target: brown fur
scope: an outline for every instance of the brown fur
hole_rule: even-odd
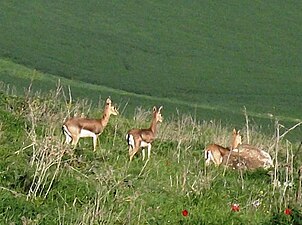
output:
[[[239,131],[237,131],[234,129],[232,133],[232,136],[231,147],[224,147],[220,145],[216,144],[212,144],[207,146],[205,150],[206,165],[210,164],[211,160],[212,160],[215,165],[220,165],[222,162],[225,155],[229,154],[230,151],[237,148],[238,145],[241,144],[241,137],[239,133]]]
[[[135,128],[128,131],[126,136],[129,148],[129,152],[130,160],[131,162],[135,154],[139,151],[140,147],[148,147],[148,160],[150,156],[151,146],[151,144],[154,140],[156,136],[157,126],[158,122],[162,122],[162,117],[160,112],[162,108],[161,106],[158,110],[154,105],[153,110],[153,112],[151,124],[149,128],[143,129],[139,129]],[[142,146],[142,142],[147,144],[146,146]],[[134,143],[133,144],[131,140],[132,136],[133,138]],[[145,153],[143,148],[143,150],[143,160]]]
[[[118,115],[118,113],[117,109],[113,106],[111,101],[110,98],[107,98],[102,118],[98,119],[92,119],[79,117],[75,117],[67,119],[65,123],[63,125],[63,131],[66,136],[66,141],[68,144],[68,140],[72,139],[72,145],[76,146],[81,136],[81,132],[83,131],[87,131],[91,132],[91,135],[87,134],[88,135],[84,137],[93,137],[93,144],[94,152],[96,148],[96,144],[98,136],[102,133],[104,129],[107,125],[109,121],[110,115]]]
[[[247,169],[251,170],[259,168],[268,168],[272,166],[273,164],[272,160],[269,154],[266,152],[254,146],[246,144],[243,144],[238,146],[238,151],[231,151],[227,156],[226,154],[223,158],[222,164],[226,165],[234,169]]]

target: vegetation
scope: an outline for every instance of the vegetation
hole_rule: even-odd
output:
[[[301,137],[301,69],[300,56],[302,16],[298,1],[257,1],[243,2],[238,0],[220,1],[124,1],[75,0],[71,2],[1,1],[0,6],[0,184],[0,224],[20,224],[24,225],[47,224],[203,224],[302,224],[301,205],[302,198]],[[209,142],[228,146],[231,132],[235,125],[244,135],[243,140],[268,151],[274,159],[275,167],[270,170],[243,171],[204,165],[203,149]],[[78,147],[74,149],[64,143],[61,127],[66,117],[83,114],[88,117],[99,117],[103,108],[104,100],[109,96],[119,106],[120,116],[113,117],[99,139],[97,151],[93,152],[91,139],[81,139]],[[164,122],[160,125],[157,139],[152,146],[151,159],[143,162],[139,153],[130,164],[125,137],[126,132],[133,127],[149,127],[152,105],[163,106]]]
[[[223,126],[214,122],[200,122],[189,116],[183,115],[173,119],[164,121],[159,128],[158,138],[153,146],[150,161],[142,161],[140,153],[130,164],[124,136],[128,129],[134,127],[145,127],[149,125],[152,109],[137,108],[134,113],[134,120],[120,116],[111,118],[109,124],[100,138],[96,152],[93,152],[91,139],[81,139],[78,147],[74,149],[64,143],[61,126],[66,116],[82,113],[90,117],[99,117],[104,98],[97,109],[85,100],[71,101],[59,96],[68,96],[60,86],[46,95],[27,92],[21,98],[10,94],[6,86],[2,86],[0,102],[1,117],[0,150],[2,158],[0,162],[0,184],[1,201],[0,208],[0,224],[223,224],[277,224],[300,224],[301,217],[300,210],[301,197],[295,198],[301,194],[298,172],[302,160],[297,157],[299,146],[282,138],[286,131],[277,123],[275,129],[280,131],[280,139],[263,135],[256,126],[250,124],[249,135],[251,142],[268,150],[275,158],[277,167],[271,171],[234,171],[221,167],[204,167],[203,150],[208,143],[214,142],[227,146],[232,128]],[[238,210],[234,210],[233,204],[239,204]],[[246,126],[241,129],[246,133]]]
[[[37,88],[45,89],[49,83],[49,73],[58,78],[69,78],[77,87],[72,89],[75,97],[88,98],[98,101],[98,95],[110,92],[132,105],[126,109],[130,111],[139,105],[149,107],[156,101],[165,101],[166,111],[175,113],[176,108],[181,112],[195,115],[200,119],[211,120],[222,120],[223,124],[231,123],[238,125],[242,124],[238,116],[246,105],[249,114],[265,127],[270,121],[268,114],[273,114],[285,123],[291,123],[300,118],[301,106],[301,68],[299,59],[301,42],[301,28],[299,24],[302,15],[298,7],[299,1],[285,2],[255,1],[245,2],[234,0],[224,3],[216,1],[195,1],[189,3],[185,1],[165,1],[151,0],[142,2],[132,1],[92,1],[86,2],[75,0],[71,5],[69,1],[52,2],[50,3],[31,1],[22,2],[0,1],[1,16],[0,57],[7,59],[45,73],[39,76],[39,82],[34,83]],[[19,76],[16,81],[16,73],[1,70],[1,81],[23,84],[21,90],[29,85],[31,78]]]

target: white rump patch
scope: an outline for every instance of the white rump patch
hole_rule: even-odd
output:
[[[68,144],[72,141],[72,137],[71,134],[67,128],[66,125],[63,125],[63,132],[65,136],[66,140],[64,141]]]
[[[133,149],[135,145],[135,144],[133,135],[129,134],[126,135],[126,139],[128,143],[128,145],[130,145]]]
[[[205,160],[206,165],[209,165],[212,160],[214,162],[212,153],[210,152],[212,151],[205,151],[205,156],[206,162]]]

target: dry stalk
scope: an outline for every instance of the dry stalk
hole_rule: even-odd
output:
[[[35,198],[39,196],[43,196],[43,198],[46,198],[59,171],[64,153],[64,149],[59,138],[53,140],[49,136],[45,136],[44,140],[40,141],[35,145],[34,145],[36,149],[36,153],[35,157],[33,161],[33,166],[35,167],[35,171],[34,175],[33,180],[26,198]]]
[[[1,122],[0,125],[0,140],[4,132],[2,128],[3,128],[3,124]]]
[[[13,96],[16,95],[17,91],[16,92],[16,87],[14,86],[9,85],[11,84],[7,84],[1,81],[0,82],[0,91],[4,93],[9,96]]]
[[[288,129],[281,135],[280,134],[280,139],[281,139],[287,134],[291,131],[293,130],[302,124],[302,122],[300,122],[296,124],[295,125]]]
[[[277,187],[280,187],[280,192],[279,207],[281,208],[283,203],[285,207],[286,206],[287,206],[290,200],[290,196],[288,190],[289,186],[290,188],[293,183],[294,179],[293,169],[294,171],[294,162],[295,156],[293,153],[292,147],[289,141],[287,139],[286,142],[286,163],[284,163],[285,175],[285,176],[283,184],[280,184],[279,179],[279,174],[280,164],[278,156],[279,152],[279,148],[282,140],[288,133],[296,128],[302,124],[302,122],[300,122],[291,127],[281,134],[280,129],[285,127],[283,125],[279,124],[279,122],[276,118],[275,123],[275,127],[276,131],[274,147],[275,151],[275,158],[274,160],[275,162],[273,178],[273,190],[272,195],[274,195]],[[296,197],[298,200],[298,193],[296,193]]]
[[[184,169],[182,177],[182,191],[185,191],[185,189],[187,181],[188,168],[184,167]]]
[[[246,124],[246,130],[247,144],[250,144],[249,133],[249,120],[246,108],[244,105],[244,112]]]
[[[298,179],[298,186],[296,194],[296,199],[297,203],[300,203],[302,198],[302,167],[301,165],[298,171],[299,178]]]
[[[181,146],[182,140],[182,139],[180,139],[178,140],[177,149],[177,153],[178,151],[177,156],[177,162],[180,163]]]
[[[292,165],[291,162],[290,157],[292,157],[289,152],[289,143],[287,140],[286,145],[286,157],[285,172],[285,176],[283,186],[283,192],[280,201],[280,209],[282,206],[282,202],[284,202],[284,207],[287,207],[289,200],[289,196],[287,199],[286,196],[287,190],[290,185],[291,184],[289,180],[291,180],[292,182],[293,178],[291,176]]]
[[[115,146],[116,136],[117,138],[118,126],[120,124],[116,123],[114,126],[114,134],[112,144],[113,148]]]
[[[56,136],[55,132],[57,128],[55,125],[54,121],[60,121],[64,112],[58,108],[59,104],[53,104],[57,102],[63,88],[58,83],[57,89],[46,98],[42,100],[37,93],[31,98],[31,84],[29,87],[26,94],[27,110],[25,116],[29,124],[26,130],[28,138],[31,143],[15,153],[18,153],[26,149],[32,149],[32,156],[30,161],[30,165],[35,168],[33,180],[27,195],[27,198],[35,198],[39,196],[46,198],[59,171],[61,164],[62,157],[64,154],[64,146],[62,145],[60,137]],[[36,131],[39,123],[42,128],[43,135],[37,135]]]
[[[138,176],[139,178],[141,176],[145,169],[149,161],[149,159],[147,159],[145,163],[144,164],[144,165],[141,170]]]
[[[275,122],[276,135],[275,144],[275,160],[274,158],[275,162],[274,172],[273,187],[273,195],[274,195],[276,188],[278,184],[278,153],[279,149],[280,133],[280,127],[279,122],[277,119]]]
[[[136,109],[135,107],[134,117],[134,121],[135,121],[140,124],[142,124],[146,123],[147,120],[148,122],[151,114],[151,111],[147,111],[145,110],[141,107],[137,107]]]
[[[76,224],[81,225],[92,224],[90,225],[99,224],[109,224],[112,219],[113,209],[108,209],[107,204],[108,199],[107,197],[112,194],[114,190],[118,189],[119,186],[124,184],[124,182],[130,176],[128,175],[117,180],[113,173],[112,169],[108,169],[105,176],[100,176],[96,178],[97,182],[100,184],[93,201],[90,201],[86,206],[83,212],[79,216]],[[127,199],[123,201],[129,201],[132,205],[131,201],[135,201],[138,196],[134,196],[133,200],[132,198]],[[75,199],[73,206],[76,208],[77,199]]]

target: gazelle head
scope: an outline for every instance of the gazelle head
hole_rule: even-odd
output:
[[[118,115],[119,113],[115,106],[112,106],[112,102],[109,96],[106,100],[106,104],[105,109],[109,114],[110,115]]]
[[[155,105],[153,108],[153,117],[155,118],[156,122],[156,123],[164,121],[163,120],[163,116],[162,118],[161,112],[160,112],[163,107],[164,106],[161,106],[157,109]]]
[[[238,146],[242,144],[242,138],[240,134],[240,130],[236,131],[235,127],[233,130],[232,137],[232,143],[231,147],[232,149],[236,149]]]

